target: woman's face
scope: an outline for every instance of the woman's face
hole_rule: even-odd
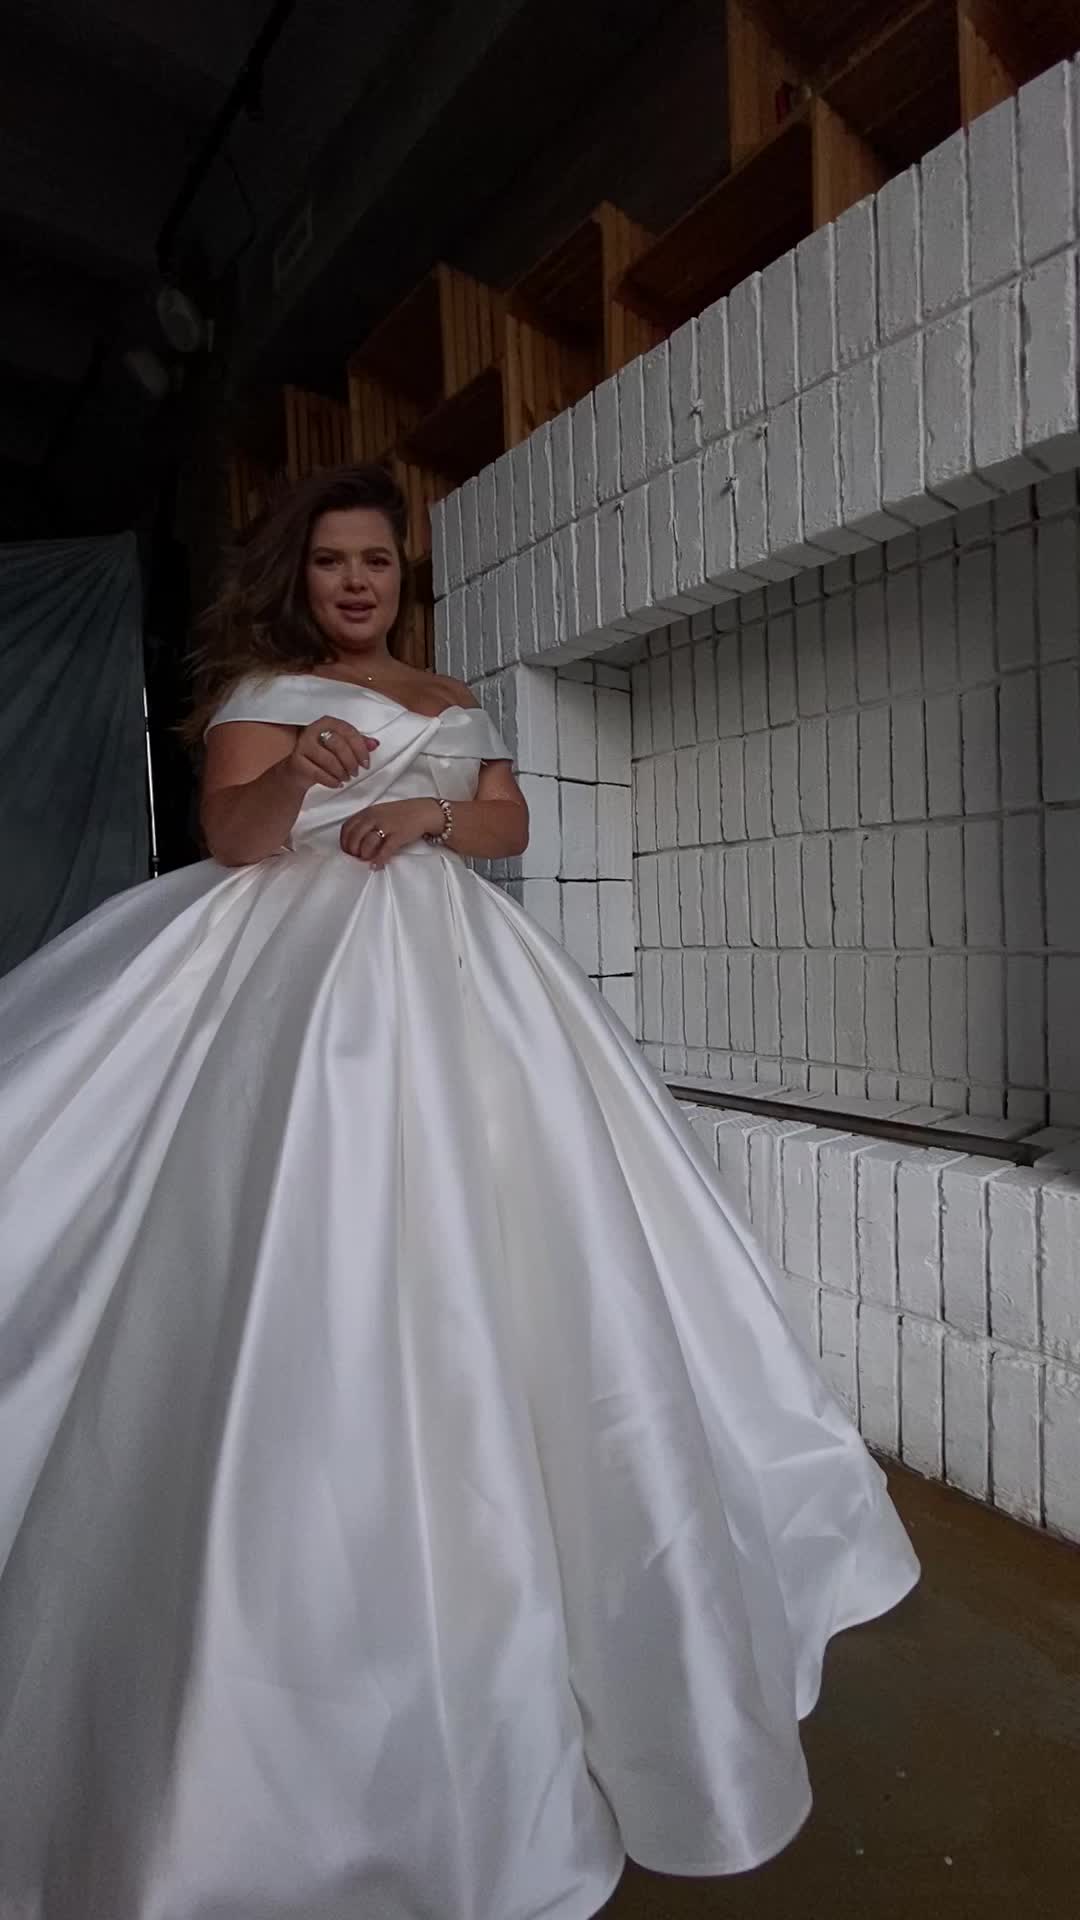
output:
[[[338,654],[356,654],[382,649],[397,616],[401,590],[401,569],[392,528],[386,516],[377,509],[351,508],[323,513],[313,525],[306,566],[306,587],[310,609],[315,622]]]

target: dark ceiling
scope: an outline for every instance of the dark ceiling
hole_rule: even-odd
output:
[[[709,0],[256,0],[6,0],[0,18],[0,537],[111,530],[143,517],[184,401],[154,399],[131,373],[130,351],[151,348],[167,363],[153,308],[163,277],[184,287],[217,325],[235,384],[294,378],[326,381],[366,324],[441,255],[469,264],[487,218],[514,235],[516,182],[559,179],[568,154],[600,129],[605,146],[620,138],[615,76],[625,63],[650,64],[649,35],[668,35],[675,78],[679,46],[703,70],[684,21],[722,41],[723,8]],[[267,22],[279,29],[264,66],[192,198],[184,190]],[[645,153],[686,144],[685,124],[674,111],[640,135]],[[305,256],[285,281],[274,271],[275,253],[298,219],[308,233]],[[697,119],[710,169],[722,140],[722,101]],[[160,247],[180,195],[184,210],[163,260]],[[714,70],[705,65],[703,106],[716,94]],[[598,199],[611,191],[600,167]]]

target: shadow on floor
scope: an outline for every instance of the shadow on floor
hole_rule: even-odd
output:
[[[1080,1912],[1080,1553],[899,1471],[891,1476],[893,1492],[923,1563],[923,1585],[892,1617],[839,1638],[830,1650],[821,1705],[803,1731],[816,1800],[811,1822],[784,1856],[749,1876],[724,1880],[675,1882],[630,1868],[602,1920],[1076,1920]]]

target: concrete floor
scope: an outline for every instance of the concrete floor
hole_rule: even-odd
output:
[[[822,1701],[803,1733],[817,1801],[810,1823],[786,1855],[750,1876],[719,1881],[675,1881],[629,1869],[603,1920],[1077,1920],[1080,1915],[1080,1554],[939,1488],[897,1472],[892,1489],[924,1565],[923,1586],[892,1617],[836,1640],[830,1653]]]

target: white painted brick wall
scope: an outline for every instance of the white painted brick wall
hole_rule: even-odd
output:
[[[770,588],[771,611],[745,595],[733,629],[725,606],[695,642],[686,621],[666,630],[632,693],[637,816],[664,863],[679,846],[714,855],[719,944],[770,956],[738,1013],[731,1051],[746,1055],[755,1078],[797,1087],[842,1070],[847,1094],[900,1100],[905,1076],[926,1080],[933,1103],[1027,1130],[1033,1121],[1080,1122],[1080,1051],[1067,1010],[1080,956],[1080,625],[1075,584],[1079,524],[1075,501],[1057,482],[1052,496],[1018,495],[1004,531],[988,516],[972,534],[961,519],[804,577],[796,622],[790,587]],[[785,1034],[777,1015],[778,959],[812,950],[818,1017]],[[674,913],[659,924],[660,946],[686,942]],[[743,728],[738,738],[719,738],[723,714]],[[647,947],[658,926],[646,915],[641,937]],[[826,711],[799,721],[802,704]],[[676,1051],[668,1070],[686,1071]]]
[[[1014,1169],[1002,1162],[878,1144],[863,1137],[699,1106],[687,1114],[735,1205],[746,1214],[781,1273],[781,1301],[795,1331],[871,1443],[929,1477],[940,1479],[1027,1521],[1080,1540],[1080,1175]],[[1065,1263],[1072,1279],[1070,1334],[1042,1339],[1040,1314],[1060,1282],[1057,1261],[1069,1234]]]
[[[529,852],[489,870],[583,965],[668,1076],[740,1084],[818,1104],[820,1130],[715,1113],[695,1120],[733,1194],[777,1259],[791,1323],[875,1443],[976,1496],[1080,1539],[1080,895],[1080,579],[1077,229],[1080,69],[1059,66],[732,293],[451,497],[434,519],[438,661],[475,684],[515,751],[534,822]],[[856,1104],[965,1132],[973,1152],[906,1150],[828,1131],[829,1115]],[[993,1159],[995,1138],[1045,1133],[1046,1160],[1028,1172]]]

